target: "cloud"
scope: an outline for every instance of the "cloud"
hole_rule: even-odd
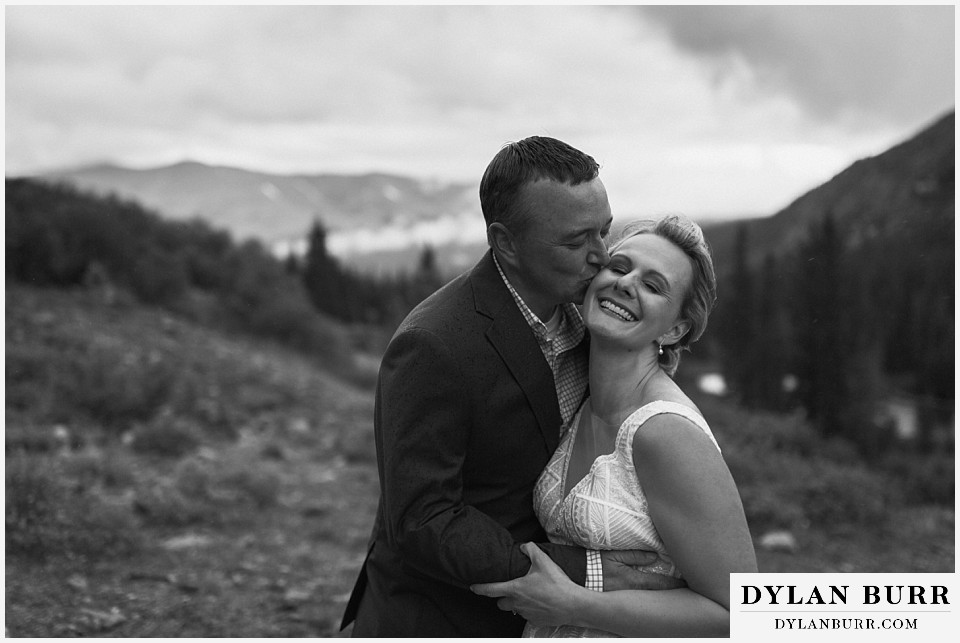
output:
[[[186,159],[274,172],[391,172],[426,178],[475,182],[502,143],[534,134],[556,136],[592,154],[604,165],[603,176],[615,208],[634,213],[679,208],[689,213],[764,212],[782,205],[862,155],[878,152],[953,105],[952,20],[932,23],[942,12],[910,7],[853,7],[851,12],[825,13],[815,7],[450,6],[11,6],[6,8],[6,160],[8,174],[107,160],[142,168]]]
[[[719,75],[733,74],[739,62],[749,69],[757,86],[767,92],[786,92],[821,119],[847,117],[853,120],[866,116],[898,121],[933,118],[933,109],[946,110],[954,104],[954,53],[955,29],[953,6],[657,6],[637,7],[641,15],[659,22],[678,46],[708,61]]]

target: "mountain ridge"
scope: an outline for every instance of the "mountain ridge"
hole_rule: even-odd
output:
[[[382,172],[372,172],[350,175],[323,173],[276,174],[186,160],[157,168],[137,169],[102,163],[81,168],[49,172],[34,178],[50,182],[63,181],[100,196],[111,195],[134,200],[173,219],[203,218],[216,227],[228,230],[239,240],[255,238],[272,247],[304,239],[315,220],[319,219],[329,231],[336,233],[387,226],[406,226],[452,214],[480,213],[471,184],[425,180]]]
[[[226,230],[238,239],[254,238],[263,242],[278,255],[303,252],[308,230],[318,218],[327,229],[331,252],[361,269],[380,273],[413,268],[418,248],[428,244],[434,247],[444,273],[455,273],[471,265],[486,246],[476,184],[420,179],[382,172],[353,174],[309,173],[278,174],[185,160],[158,168],[133,169],[107,163],[47,173],[35,178],[48,181],[65,181],[85,191],[131,199],[170,218],[201,217],[215,227]],[[731,265],[730,257],[740,225],[746,226],[751,240],[748,262],[757,267],[768,253],[781,254],[804,239],[812,221],[828,212],[849,226],[853,235],[892,233],[904,223],[906,214],[923,208],[953,209],[954,110],[949,111],[913,135],[879,154],[860,159],[770,216],[750,217],[721,222],[704,220],[703,227],[718,260],[718,270]]]
[[[705,225],[704,229],[716,256],[722,257],[721,265],[729,265],[738,231],[744,226],[751,244],[747,259],[752,267],[758,267],[768,254],[779,255],[795,247],[807,234],[812,223],[830,213],[848,235],[847,243],[857,243],[857,237],[893,234],[919,216],[953,216],[954,205],[955,143],[955,112],[951,111],[936,119],[912,136],[876,155],[858,160],[823,183],[799,196],[771,216]]]

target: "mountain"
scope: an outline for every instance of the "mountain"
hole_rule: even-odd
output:
[[[482,239],[482,222],[475,185],[422,181],[406,177],[377,173],[352,176],[324,174],[277,175],[187,161],[165,167],[139,170],[106,164],[48,173],[36,178],[46,181],[62,181],[99,196],[111,194],[123,199],[131,199],[172,219],[201,218],[213,226],[230,232],[238,240],[258,238],[279,254],[300,250],[313,221],[319,217],[330,233],[331,250],[342,255],[359,252],[398,249],[418,239],[439,242],[460,241],[475,242]]]
[[[280,175],[186,162],[165,167],[140,170],[104,165],[54,172],[36,178],[51,181],[65,181],[84,190],[132,199],[171,218],[201,217],[215,227],[230,231],[236,239],[256,238],[267,244],[279,256],[303,252],[307,233],[316,217],[328,228],[328,249],[348,264],[367,273],[387,273],[410,270],[417,265],[417,250],[428,243],[434,248],[441,273],[450,276],[470,266],[486,248],[484,226],[475,184],[435,182],[387,174],[343,175],[317,174]],[[768,253],[779,255],[789,250],[806,236],[810,223],[830,211],[851,237],[893,233],[921,213],[933,210],[953,216],[954,180],[954,112],[950,112],[910,139],[877,156],[860,160],[822,185],[801,196],[785,208],[770,217],[703,224],[721,272],[733,265],[732,252],[740,224],[746,225],[750,242],[750,264],[757,267]]]
[[[847,244],[857,244],[859,240],[881,236],[897,236],[907,225],[924,225],[933,219],[954,218],[955,148],[955,115],[952,110],[909,139],[876,156],[859,160],[825,183],[801,196],[771,217],[706,225],[704,229],[713,249],[719,270],[731,267],[735,240],[741,226],[746,226],[749,250],[748,263],[757,268],[768,254],[779,256],[796,247],[806,236],[811,224],[829,213],[844,232]]]

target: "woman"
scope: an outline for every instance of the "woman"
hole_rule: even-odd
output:
[[[499,607],[522,614],[528,621],[524,636],[729,636],[729,573],[757,571],[755,554],[737,489],[709,428],[696,407],[672,379],[682,351],[701,336],[716,297],[716,282],[710,254],[699,226],[684,217],[670,216],[655,222],[638,222],[611,250],[610,263],[594,278],[584,301],[584,320],[590,331],[589,398],[574,417],[564,438],[540,479],[533,495],[538,515],[552,541],[579,545],[589,549],[642,549],[658,552],[658,561],[645,570],[685,579],[686,588],[660,591],[634,590],[595,593],[571,582],[549,558],[530,542],[522,547],[533,563],[524,579],[474,586],[478,593],[500,597]]]

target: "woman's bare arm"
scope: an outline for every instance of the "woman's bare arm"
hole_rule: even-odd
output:
[[[727,636],[729,631],[729,573],[757,571],[755,554],[739,494],[732,477],[718,450],[698,426],[678,415],[662,414],[650,419],[635,433],[633,459],[638,478],[648,500],[650,514],[669,553],[685,578],[689,588],[659,592],[629,590],[592,595],[578,591],[579,604],[569,612],[579,615],[575,624],[602,629],[626,636]]]
[[[533,623],[551,625],[569,624],[634,637],[697,637],[729,635],[729,573],[756,571],[755,553],[735,483],[715,446],[695,424],[677,415],[658,415],[644,424],[634,437],[634,464],[649,504],[649,511],[669,553],[685,577],[688,587],[668,590],[625,590],[595,593],[571,582],[553,562],[532,544],[522,546],[533,563],[527,575],[513,581],[474,586],[476,593],[499,598],[498,605],[505,610],[515,610]]]

